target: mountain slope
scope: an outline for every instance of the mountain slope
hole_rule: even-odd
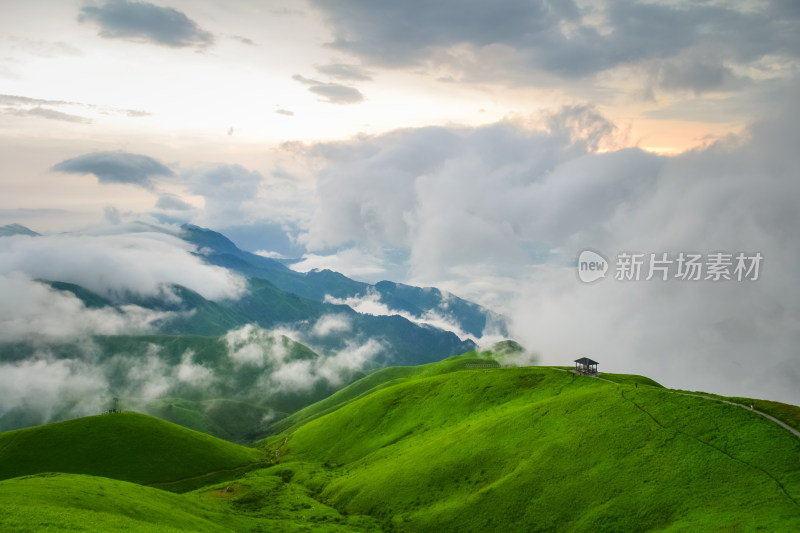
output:
[[[0,528],[6,531],[96,531],[171,532],[183,531],[222,532],[231,530],[219,523],[225,519],[220,510],[199,505],[179,495],[126,482],[100,477],[71,474],[42,474],[0,481]]]
[[[435,288],[421,288],[385,281],[373,285],[353,280],[341,274],[328,270],[316,270],[305,273],[292,271],[280,262],[241,250],[232,242],[221,234],[211,230],[192,225],[183,225],[180,237],[198,247],[198,256],[210,264],[224,267],[249,277],[266,280],[282,291],[316,302],[324,302],[331,298],[342,300],[351,299],[355,302],[365,299],[373,299],[385,306],[388,314],[404,313],[416,321],[424,322],[433,320],[440,324],[446,322],[469,335],[479,339],[488,328],[498,335],[508,336],[505,318],[478,305]]]
[[[106,477],[143,484],[172,482],[211,471],[230,469],[256,463],[265,459],[259,451],[234,444],[154,418],[136,413],[120,413],[83,418],[20,430],[0,433],[0,479],[4,479],[45,472],[75,473]]]
[[[382,356],[375,363],[381,366],[423,364],[473,349],[476,345],[471,339],[462,340],[452,332],[424,324],[418,324],[400,315],[378,316],[358,313],[346,305],[339,305],[308,299],[283,290],[265,279],[255,277],[247,280],[247,291],[237,300],[211,301],[190,289],[177,285],[169,287],[174,298],[165,300],[152,297],[144,298],[129,294],[121,301],[112,303],[84,288],[74,284],[52,281],[46,282],[54,288],[72,293],[88,307],[97,308],[106,305],[134,304],[145,308],[173,312],[173,316],[158,323],[158,332],[171,335],[193,335],[216,336],[223,335],[229,331],[250,324],[256,324],[265,329],[288,327],[310,337],[317,320],[327,315],[345,316],[352,329],[344,334],[313,338],[315,347],[324,350],[342,350],[354,341],[365,342],[369,339],[381,340],[384,348]]]
[[[367,513],[382,519],[383,526],[403,531],[553,531],[642,531],[658,529],[703,531],[754,530],[791,531],[800,527],[800,440],[783,428],[744,408],[678,394],[631,377],[620,385],[549,368],[504,368],[458,371],[429,376],[419,375],[378,389],[268,441],[295,478],[320,491],[323,498],[346,513]]]
[[[306,410],[287,432],[268,438],[264,448],[272,465],[236,477],[178,495],[107,478],[72,474],[39,474],[0,481],[0,528],[15,530],[71,529],[81,531],[127,529],[134,531],[585,531],[796,531],[800,526],[800,438],[748,408],[669,390],[642,376],[604,374],[602,379],[583,377],[558,368],[488,368],[490,353],[467,354],[420,367],[381,369]],[[91,470],[91,457],[115,477],[139,475],[143,483],[155,476],[148,463],[169,459],[177,465],[161,464],[158,480],[166,469],[188,469],[194,483],[215,483],[208,473],[220,468],[219,456],[265,457],[229,443],[172,440],[166,446],[150,446],[146,432],[175,434],[175,426],[134,414],[108,415],[0,435],[0,465],[6,469],[35,462],[34,471],[65,469],[65,461],[76,471]],[[126,426],[134,427],[137,445],[126,450],[117,443]],[[781,404],[772,408],[793,419],[800,408]],[[109,421],[124,427],[98,432],[98,426]],[[221,447],[204,457],[199,451],[210,447]],[[187,484],[161,485],[186,490]]]
[[[39,236],[40,234],[26,227],[19,224],[7,224],[9,225],[0,226],[0,237],[4,237],[17,235],[34,236]]]
[[[125,531],[154,533],[187,532],[276,531],[285,532],[340,532],[344,533],[381,531],[370,517],[346,516],[315,500],[301,487],[284,483],[280,477],[254,473],[235,483],[210,486],[192,493],[178,494],[108,478],[70,474],[43,474],[0,481],[0,531]]]
[[[340,408],[356,399],[388,386],[398,384],[417,376],[431,376],[465,369],[465,365],[481,364],[494,360],[488,355],[492,352],[485,352],[480,355],[473,352],[469,352],[458,356],[453,356],[438,362],[415,366],[397,366],[382,368],[375,371],[334,393],[326,398],[304,408],[272,424],[269,429],[271,433],[280,433],[290,428],[297,427],[311,420]]]

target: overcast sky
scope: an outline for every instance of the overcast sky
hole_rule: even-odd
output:
[[[249,250],[304,259],[297,268],[332,268],[363,280],[389,279],[441,287],[510,315],[515,336],[549,364],[565,364],[585,354],[601,362],[601,370],[644,373],[671,386],[768,397],[799,403],[800,296],[796,281],[800,273],[798,160],[800,4],[794,0],[692,1],[362,1],[358,0],[264,1],[0,0],[0,224],[20,223],[46,235],[142,221],[169,225],[190,222],[221,231]],[[613,260],[619,252],[763,254],[759,280],[617,282],[612,276],[587,286],[576,278],[575,257],[588,247]],[[30,246],[17,243],[4,249],[5,276],[28,265]],[[70,249],[61,240],[52,249]]]

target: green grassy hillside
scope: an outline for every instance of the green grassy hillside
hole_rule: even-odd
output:
[[[625,376],[621,385],[549,368],[505,368],[420,375],[380,388],[269,441],[272,451],[294,475],[293,479],[320,492],[321,498],[346,513],[365,513],[380,518],[385,528],[403,531],[645,531],[652,530],[697,531],[800,531],[800,440],[773,422],[737,406],[672,393],[644,377]]]
[[[344,533],[380,531],[373,518],[354,516],[345,516],[311,498],[305,488],[283,482],[280,477],[263,474],[248,475],[239,482],[210,487],[191,493],[178,495],[131,483],[105,478],[71,474],[42,474],[0,481],[0,532],[43,531],[123,531],[157,533],[184,532],[339,532]]]
[[[264,457],[260,451],[231,443],[154,418],[136,413],[122,413],[89,417],[8,432],[0,433],[0,480],[43,472],[62,472],[101,476],[143,484],[170,482],[187,478],[212,471],[222,471],[262,461]]]
[[[178,398],[160,398],[137,406],[142,412],[170,422],[233,442],[244,443],[252,442],[266,433],[267,421],[281,414],[263,407],[228,399],[215,399],[196,402]]]
[[[489,353],[469,353],[424,366],[381,369],[286,420],[286,430],[265,440],[259,452],[142,415],[106,415],[0,434],[0,480],[0,500],[0,531],[101,530],[159,531],[476,531],[626,531],[800,531],[800,440],[786,429],[746,408],[669,390],[642,376],[605,374],[599,379],[575,375],[564,369],[542,367],[490,368]],[[800,408],[765,402],[778,418],[792,419]],[[221,472],[230,474],[222,484],[216,474]],[[230,405],[214,405],[223,415]],[[70,474],[26,474],[53,471]]]
[[[135,484],[105,478],[71,474],[42,474],[0,481],[0,531],[132,531],[136,532],[211,531],[231,531],[212,519],[223,520],[225,515],[220,510],[202,506],[182,496]]]
[[[417,366],[398,366],[379,369],[343,388],[326,398],[296,412],[291,415],[272,424],[270,428],[270,433],[278,433],[303,424],[326,413],[331,412],[356,399],[387,386],[404,382],[409,378],[420,376],[431,376],[465,369],[471,364],[481,364],[492,361],[489,351],[480,356],[474,352],[450,357],[441,361]]]

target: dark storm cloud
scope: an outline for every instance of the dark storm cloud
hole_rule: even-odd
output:
[[[358,103],[364,100],[363,94],[355,88],[339,84],[331,83],[326,83],[313,79],[304,77],[296,74],[292,79],[309,86],[308,90],[313,93],[323,98],[322,102],[337,104],[351,104]]]
[[[317,71],[330,77],[344,80],[361,81],[367,81],[372,79],[372,77],[368,71],[357,65],[337,63],[318,66],[315,67]]]
[[[86,6],[80,9],[79,21],[96,23],[100,29],[99,36],[106,38],[118,38],[137,41],[143,41],[171,47],[204,47],[213,44],[214,38],[212,34],[200,27],[183,13],[172,8],[158,6],[150,3],[124,0],[110,0],[98,6]]]
[[[55,165],[52,170],[65,173],[76,174],[94,174],[100,183],[121,183],[132,184],[151,189],[153,185],[153,178],[158,176],[171,177],[175,174],[160,162],[148,156],[123,152],[96,152],[65,160]]]
[[[718,49],[725,60],[746,63],[771,55],[797,56],[800,48],[796,2],[774,2],[762,9],[738,10],[733,5],[712,5],[704,3],[658,4],[625,0],[591,4],[580,8],[573,1],[507,0],[503,2],[410,0],[405,2],[344,0],[334,1],[313,0],[334,30],[333,48],[353,54],[369,64],[387,67],[423,66],[427,61],[446,63],[450,47],[465,46],[477,54],[492,48],[508,50],[512,56],[505,68],[504,75],[519,78],[525,74],[514,69],[541,71],[567,78],[581,78],[624,64],[672,58],[682,51],[702,54],[705,48]],[[686,85],[675,72],[676,85]],[[458,64],[468,72],[470,65]]]

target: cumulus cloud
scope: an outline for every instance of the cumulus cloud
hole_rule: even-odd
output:
[[[123,152],[95,152],[62,161],[54,166],[52,170],[64,173],[75,174],[93,174],[100,183],[120,183],[137,185],[149,189],[153,189],[155,177],[174,177],[174,172],[158,161],[148,156]]]
[[[193,213],[192,222],[202,226],[224,228],[224,232],[238,242],[252,239],[254,232],[264,235],[279,232],[278,238],[286,239],[286,234],[292,232],[292,226],[306,221],[312,208],[313,198],[310,194],[310,185],[306,185],[292,175],[279,170],[268,175],[234,164],[205,164],[186,170],[180,174],[180,180],[189,192],[204,197],[204,207]]]
[[[244,289],[244,281],[223,268],[207,265],[193,254],[193,246],[172,235],[158,231],[144,231],[136,233],[127,233],[131,228],[121,226],[114,228],[107,228],[96,234],[64,234],[35,237],[17,236],[3,238],[3,246],[0,250],[0,273],[24,272],[29,278],[74,283],[112,300],[127,293],[169,298],[171,284],[183,285],[212,300],[238,297]]]
[[[108,389],[116,395],[133,401],[135,405],[143,406],[154,400],[172,395],[196,395],[202,390],[207,396],[213,396],[213,390],[222,378],[213,369],[195,361],[195,353],[189,349],[183,352],[177,362],[164,355],[165,348],[148,342],[145,346],[139,345],[129,353],[124,351],[116,353],[109,359],[95,363],[95,367],[101,369],[105,378],[109,383]],[[81,355],[84,359],[89,358],[89,354],[85,352]]]
[[[585,158],[611,137],[615,129],[586,107],[564,108],[534,127],[521,121],[508,121],[472,129],[437,127],[403,130],[347,142],[316,145],[311,151],[327,163],[318,174],[319,207],[307,233],[301,239],[311,252],[354,242],[372,249],[384,246],[409,248],[417,275],[422,277],[457,266],[493,263],[493,257],[502,256],[507,263],[505,270],[517,268],[528,259],[517,239],[543,240],[550,231],[567,232],[561,211],[569,209],[560,196],[600,193],[590,211],[572,212],[567,224],[571,227],[583,225],[594,211],[614,209],[617,194],[625,194],[631,202],[647,182],[639,180],[644,166],[658,158],[637,151],[619,152],[605,159],[616,159],[615,164],[600,164]],[[610,190],[597,172],[608,173],[620,186]],[[562,170],[567,162],[579,168]]]
[[[163,194],[159,196],[156,204],[156,208],[169,211],[187,211],[193,209],[192,205],[185,202],[175,195]]]
[[[726,394],[747,395],[800,403],[794,383],[798,376],[791,361],[799,339],[795,324],[800,318],[796,283],[800,250],[790,232],[799,223],[794,206],[800,197],[800,186],[791,171],[800,161],[786,140],[797,135],[798,105],[789,104],[779,119],[764,121],[750,129],[749,138],[730,139],[703,150],[663,160],[650,176],[652,184],[636,204],[622,205],[574,243],[574,250],[593,245],[612,257],[623,250],[648,253],[711,252],[759,252],[764,256],[763,275],[757,282],[693,283],[678,280],[622,283],[610,279],[591,287],[576,283],[574,269],[553,265],[537,270],[526,283],[516,313],[518,331],[526,344],[542,349],[544,360],[550,363],[571,353],[597,355],[596,361],[608,360],[608,369],[627,368],[662,379],[666,385],[681,388],[709,389]]]
[[[314,325],[312,331],[314,335],[324,337],[333,334],[337,334],[350,331],[353,328],[350,320],[346,315],[323,315]]]
[[[139,398],[146,401],[165,396],[171,387],[171,378],[168,367],[163,359],[159,357],[159,349],[151,344],[146,355],[135,360],[128,357],[119,356],[111,363],[126,369],[125,375],[124,396]]]
[[[184,172],[182,178],[191,192],[203,196],[205,200],[205,214],[209,219],[220,221],[235,220],[241,217],[241,212],[252,210],[257,197],[260,185],[264,178],[259,172],[249,170],[239,165],[208,165]]]
[[[181,357],[181,361],[175,372],[175,377],[179,382],[189,384],[195,387],[207,387],[214,379],[214,374],[212,370],[200,364],[195,363],[193,359],[195,354],[191,350],[187,350]]]
[[[214,38],[212,34],[198,26],[198,24],[181,11],[167,7],[161,7],[151,3],[141,1],[109,0],[99,5],[87,5],[80,9],[79,22],[92,23],[99,27],[99,36],[106,38],[116,38],[139,42],[146,42],[171,47],[207,47],[214,43]]]
[[[612,125],[588,109],[566,108],[538,122],[508,121],[477,128],[422,128],[317,145],[311,150],[325,162],[318,175],[320,206],[303,240],[309,249],[397,247],[410,250],[411,275],[415,283],[445,287],[511,316],[514,322],[513,334],[550,364],[563,364],[588,353],[609,371],[639,371],[671,386],[767,397],[799,404],[790,359],[798,340],[793,324],[800,319],[800,296],[794,288],[800,252],[791,231],[800,223],[795,206],[800,199],[800,189],[792,171],[800,162],[790,139],[796,138],[800,106],[790,101],[778,117],[760,122],[743,136],[726,139],[707,148],[668,158],[633,149],[614,149]],[[763,278],[753,283],[623,283],[610,280],[589,287],[579,283],[573,266],[579,250],[591,247],[612,256],[622,251],[659,252],[761,252],[765,259]],[[347,304],[381,313],[380,302],[368,297]]]
[[[354,342],[348,343],[346,347],[333,355],[312,360],[297,360],[286,362],[269,375],[269,389],[275,393],[310,389],[315,384],[323,380],[335,386],[341,385],[346,377],[361,369],[371,360],[384,350],[383,345],[374,339],[368,339],[365,343],[359,344]]]
[[[339,385],[343,382],[343,377],[354,371],[360,370],[371,360],[384,350],[383,344],[374,339],[368,339],[364,344],[350,343],[343,349],[337,352],[334,356],[325,358],[316,370],[317,375],[335,385]]]
[[[386,350],[382,343],[372,338],[362,341],[348,340],[340,350],[329,351],[315,346],[315,340],[332,335],[345,334],[351,330],[351,324],[346,316],[337,314],[320,317],[308,331],[286,328],[271,331],[250,325],[228,332],[225,337],[228,356],[236,367],[248,366],[262,370],[256,389],[271,395],[306,391],[320,383],[328,385],[339,386],[359,371],[368,366],[373,359]],[[312,358],[292,352],[295,341],[315,349],[316,355]]]
[[[364,96],[359,90],[352,87],[334,83],[327,83],[297,75],[294,75],[293,79],[308,86],[309,91],[321,97],[323,102],[335,104],[351,104],[358,103],[364,100]]]
[[[290,339],[280,332],[265,330],[254,325],[249,324],[237,329],[229,331],[224,338],[227,348],[228,357],[237,365],[250,365],[260,368],[267,366],[281,365],[289,354]]]
[[[334,63],[332,64],[315,66],[315,69],[322,74],[338,79],[353,81],[368,81],[372,79],[371,73],[359,65],[339,63]]]
[[[297,361],[291,361],[281,366],[269,375],[269,385],[267,389],[274,393],[277,392],[306,390],[310,389],[317,380],[314,370],[313,362],[308,360],[301,360]]]

